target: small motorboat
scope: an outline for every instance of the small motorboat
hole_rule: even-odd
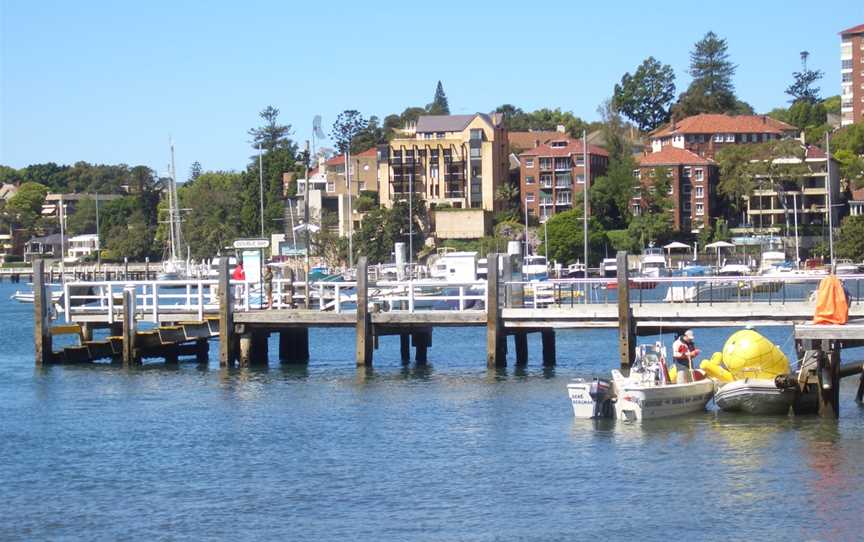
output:
[[[620,420],[631,421],[665,417],[703,411],[714,394],[714,383],[698,370],[692,371],[692,379],[682,378],[682,383],[673,383],[667,371],[665,347],[659,343],[651,345],[641,345],[637,348],[636,357],[627,377],[618,370],[613,370],[611,386],[607,385],[604,380],[596,379],[591,383],[578,379],[568,384],[568,393],[576,418],[615,417]]]
[[[24,291],[16,290],[15,293],[10,296],[10,299],[23,303],[34,303],[35,295],[33,291]],[[51,290],[50,293],[52,303],[58,302],[61,298],[63,294],[62,290]]]
[[[741,412],[749,414],[766,415],[786,415],[795,397],[794,388],[778,387],[774,379],[745,378],[726,383],[719,387],[715,394],[715,402],[721,410],[729,412]]]

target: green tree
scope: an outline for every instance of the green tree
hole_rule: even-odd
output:
[[[391,256],[396,242],[405,242],[407,247],[409,243],[410,226],[408,201],[401,200],[394,203],[393,207],[389,209],[384,207],[373,209],[365,215],[359,229],[355,231],[353,244],[356,255],[366,255],[371,263],[385,263],[392,260]],[[427,209],[423,200],[415,196],[413,202],[412,214],[413,226],[413,241],[414,257],[422,249],[429,223]]]
[[[591,211],[605,229],[609,230],[625,228],[630,221],[630,202],[632,198],[634,185],[633,171],[637,167],[631,155],[625,155],[610,162],[606,175],[596,179],[590,190]]]
[[[337,150],[340,154],[345,154],[352,146],[354,137],[367,128],[369,123],[357,110],[345,110],[338,115],[331,130],[330,137],[335,142]]]
[[[847,182],[852,189],[858,189],[864,186],[864,157],[857,155],[846,149],[842,149],[832,153],[833,158],[838,162],[840,177]]]
[[[689,73],[693,79],[686,92],[680,96],[678,102],[673,108],[673,114],[680,118],[701,113],[739,113],[743,110],[750,109],[749,105],[739,101],[736,97],[732,80],[737,68],[729,58],[727,42],[716,35],[713,31],[709,31],[694,47],[690,54],[690,64]]]
[[[449,103],[443,88],[442,82],[439,80],[437,84],[432,103],[426,106],[427,112],[432,115],[450,115]]]
[[[32,230],[41,216],[41,210],[48,192],[47,187],[37,182],[28,181],[21,185],[15,195],[8,200],[6,206],[6,211],[14,224],[18,227],[23,229]]]
[[[267,151],[271,151],[278,148],[292,145],[291,141],[288,136],[291,134],[291,125],[282,125],[278,123],[278,117],[281,110],[271,105],[267,105],[258,115],[265,121],[263,126],[250,129],[247,133],[253,137],[253,148],[261,148]]]
[[[351,150],[352,154],[358,154],[387,141],[385,131],[383,127],[379,125],[379,119],[375,116],[371,116],[368,121],[367,125],[355,135],[352,141]]]
[[[807,51],[801,52],[802,68],[801,72],[793,72],[793,83],[786,89],[785,93],[792,97],[790,102],[796,103],[801,102],[805,102],[811,105],[815,105],[819,100],[819,96],[820,88],[813,85],[823,77],[822,70],[809,70],[806,63],[809,55]]]
[[[106,202],[104,208],[100,203],[100,245],[106,248],[112,258],[118,260],[126,257],[133,261],[141,261],[146,257],[156,257],[154,240],[156,231],[156,225],[150,217],[155,214],[155,208],[151,214],[150,208],[153,203],[134,196],[129,196]]]
[[[837,257],[851,259],[855,261],[861,261],[864,257],[864,216],[848,216],[842,220],[839,232],[835,241],[835,250]]]
[[[749,169],[751,160],[754,152],[753,146],[747,145],[728,145],[718,152],[716,158],[720,168],[720,181],[717,189],[723,200],[721,208],[725,208],[727,218],[733,218],[737,220],[738,213],[743,213],[746,205],[746,199],[755,187],[754,181]]]
[[[861,122],[846,126],[837,131],[831,138],[831,145],[832,153],[841,150],[847,150],[855,154],[860,155],[864,154],[864,123],[859,123]]]
[[[620,84],[616,84],[614,88],[613,101],[616,109],[633,121],[641,131],[651,131],[669,120],[670,106],[675,96],[675,75],[671,66],[662,64],[654,58],[649,56],[637,69],[633,75],[625,73],[621,80]]]
[[[802,99],[797,101],[789,108],[786,122],[787,122],[803,130],[809,127],[819,126],[825,124],[827,117],[826,110],[822,104]]]
[[[651,172],[650,179],[642,183],[640,193],[642,206],[642,210],[639,215],[632,218],[627,229],[631,239],[639,241],[639,248],[647,246],[651,243],[661,243],[670,238],[673,231],[672,222],[672,211],[673,204],[669,194],[671,187],[671,173],[669,169],[664,167],[656,167]]]
[[[545,228],[539,228],[541,239],[539,245],[540,251],[550,259],[564,263],[571,263],[577,260],[582,261],[584,256],[583,211],[581,207],[555,214],[546,221]],[[602,256],[602,252],[606,239],[605,231],[599,221],[592,217],[589,220],[589,260],[596,263]],[[547,243],[544,235],[548,234],[549,255],[545,253]]]
[[[242,209],[242,202],[236,195],[244,188],[244,174],[233,172],[208,172],[202,174],[193,183],[187,183],[179,188],[178,195],[182,207],[190,210],[184,214],[183,231],[194,258],[211,257],[220,252],[237,238],[245,236],[250,232],[243,231],[240,216]]]
[[[831,113],[839,115],[841,112],[841,97],[838,95],[827,97],[822,103],[827,113]]]
[[[96,232],[96,206],[95,199],[91,198],[87,198],[79,200],[73,213],[68,216],[66,224],[66,231],[71,235],[91,234]]]

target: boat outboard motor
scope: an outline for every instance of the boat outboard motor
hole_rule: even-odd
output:
[[[612,412],[611,384],[608,380],[595,378],[592,382],[589,388],[589,395],[594,401],[594,418],[610,417]]]

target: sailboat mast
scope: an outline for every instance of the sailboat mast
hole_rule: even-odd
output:
[[[174,147],[172,141],[171,148],[171,201],[173,205],[171,212],[172,216],[172,224],[175,229],[174,236],[174,242],[177,246],[177,249],[172,245],[173,256],[176,260],[176,252],[179,248],[182,254],[182,246],[183,242],[180,215],[179,206],[179,201],[177,192],[176,173]],[[187,257],[188,255],[188,247],[187,249]]]
[[[173,192],[172,188],[174,175],[173,167],[173,142],[169,140],[169,144],[171,152],[171,164],[169,173],[168,194],[168,215],[169,237],[170,259],[172,261],[176,260],[175,244],[174,217],[174,213]]]

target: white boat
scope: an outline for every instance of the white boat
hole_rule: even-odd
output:
[[[568,265],[566,273],[566,277],[571,278],[584,278],[586,275],[586,268],[585,264],[577,261],[578,262]]]
[[[534,255],[535,256],[527,256],[524,261],[522,269],[523,277],[523,281],[532,281],[536,280],[543,281],[548,280],[548,269],[546,257]]]
[[[184,247],[188,258],[189,250],[183,240],[180,211],[176,183],[176,172],[174,158],[174,148],[173,141],[170,145],[171,159],[169,176],[166,190],[168,198],[168,218],[167,222],[169,230],[167,253],[167,257],[163,257],[161,270],[157,280],[183,280],[191,277],[189,262],[181,258]]]
[[[21,303],[33,303],[34,301],[35,295],[33,291],[24,291],[16,290],[15,293],[10,296],[10,298]],[[61,298],[63,293],[62,290],[51,290],[50,294],[51,296],[52,303],[58,302]]]
[[[719,387],[715,394],[715,401],[720,409],[730,412],[742,412],[750,414],[768,415],[773,414],[780,415],[787,414],[795,396],[794,389],[786,388],[778,388],[774,379],[766,379],[747,378],[726,383]]]
[[[665,347],[658,343],[652,345],[640,345],[637,349],[637,354],[628,376],[624,376],[619,370],[612,370],[611,394],[606,395],[599,393],[591,394],[592,388],[583,380],[576,380],[568,385],[568,393],[576,417],[597,417],[601,414],[611,410],[605,402],[610,402],[614,408],[614,415],[617,419],[626,421],[658,418],[703,411],[714,394],[714,382],[708,379],[698,370],[693,370],[694,380],[690,382],[674,383],[669,382],[666,367]]]
[[[640,260],[640,275],[644,277],[660,277],[668,275],[668,270],[664,253],[661,248],[654,247],[650,247],[643,250]]]
[[[838,259],[836,262],[836,274],[840,275],[851,274],[856,274],[860,272],[860,268],[858,264],[853,263],[852,260],[846,259]]]
[[[617,260],[614,258],[606,258],[601,261],[600,271],[601,277],[606,278],[613,278],[617,277]]]

